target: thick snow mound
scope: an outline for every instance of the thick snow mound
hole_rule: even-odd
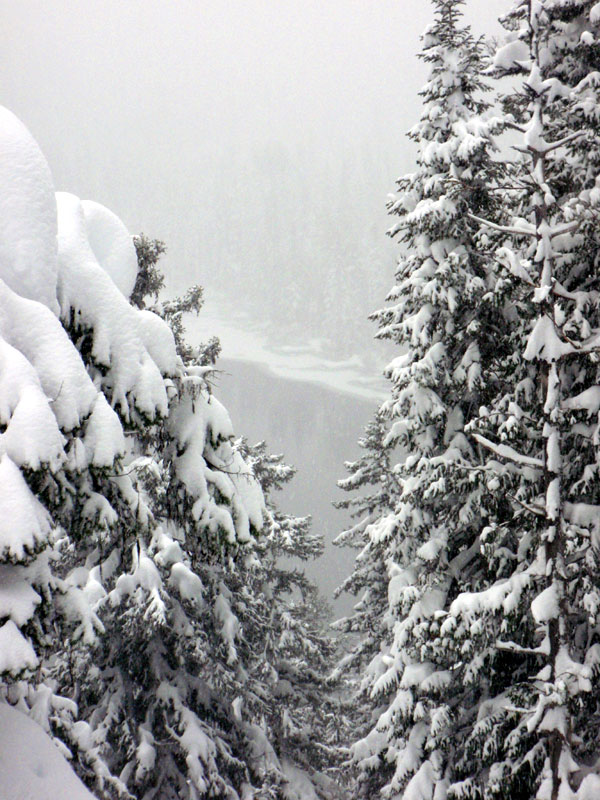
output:
[[[119,418],[94,386],[77,351],[57,317],[43,304],[18,296],[0,279],[0,424],[5,429],[0,435],[0,456],[6,453],[16,465],[36,469],[46,463],[55,471],[65,459],[63,432],[85,425],[84,442],[89,461],[98,466],[110,466],[114,458],[124,451],[124,438]]]
[[[108,274],[100,265],[88,241],[85,215],[81,202],[75,195],[57,192],[59,261],[58,295],[63,319],[74,321],[75,325],[89,329],[93,336],[92,357],[97,364],[107,368],[103,377],[103,390],[110,400],[113,407],[119,406],[123,415],[128,418],[130,401],[142,412],[151,418],[158,414],[167,415],[168,401],[162,373],[174,374],[178,365],[175,343],[168,325],[150,311],[144,314],[130,305]]]
[[[38,664],[38,659],[30,643],[21,633],[19,629],[11,618],[0,629],[0,673],[11,673],[16,676],[26,669],[35,669]]]
[[[43,463],[49,463],[54,470],[59,466],[64,455],[63,448],[64,440],[35,370],[27,359],[0,336],[0,425],[4,427],[4,432],[0,434],[0,455],[7,453],[15,464],[36,469]]]
[[[0,335],[31,364],[35,371],[60,426],[65,430],[70,430],[81,424],[82,419],[89,414],[97,394],[78,353],[58,319],[43,305],[19,296],[0,280]],[[14,367],[16,359],[11,359]]]
[[[40,597],[30,584],[29,570],[25,567],[0,565],[0,618],[10,617],[16,625],[23,626],[33,615],[36,607],[41,601]]]
[[[0,558],[20,562],[46,542],[50,532],[50,522],[48,514],[42,505],[32,493],[25,481],[21,472],[7,455],[0,457]]]
[[[502,46],[496,53],[494,57],[493,66],[497,68],[509,70],[513,68],[517,65],[527,61],[530,57],[529,47],[525,41],[519,40],[513,40]]]
[[[227,411],[214,396],[200,392],[195,397],[191,394],[183,398],[171,412],[169,422],[170,433],[178,443],[180,454],[175,460],[176,474],[196,501],[192,509],[192,516],[215,535],[220,530],[226,533],[228,541],[242,543],[251,541],[251,524],[257,531],[263,526],[266,510],[260,486],[241,456],[232,446],[233,428]]]
[[[305,771],[295,766],[291,761],[284,759],[282,762],[283,771],[288,782],[283,786],[282,790],[285,800],[319,800],[313,784],[308,775]]]
[[[120,218],[107,208],[95,201],[82,201],[82,206],[85,218],[88,242],[99,264],[109,275],[117,287],[127,299],[131,296],[135,283],[138,269],[136,250],[131,236]]]
[[[0,277],[18,294],[26,298],[37,300],[44,304],[57,314],[56,284],[57,280],[56,207],[53,184],[49,167],[35,140],[18,118],[4,107],[0,107]]]
[[[83,800],[96,800],[72,771],[68,763],[48,736],[38,724],[20,712],[4,703],[0,703],[0,774],[2,778],[0,784],[0,800]]]

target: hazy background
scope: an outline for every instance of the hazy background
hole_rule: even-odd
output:
[[[427,0],[54,0],[1,0],[2,102],[20,116],[36,137],[51,166],[57,187],[104,203],[121,216],[130,230],[163,239],[170,249],[165,264],[171,290],[178,291],[197,281],[207,288],[208,302],[229,315],[247,311],[247,324],[262,325],[279,340],[318,339],[313,345],[332,357],[375,353],[367,314],[379,306],[392,283],[395,246],[386,237],[385,201],[398,175],[411,168],[411,150],[404,134],[419,116],[418,92],[426,72],[416,57],[420,35],[432,16]],[[492,30],[496,14],[510,6],[510,0],[471,0],[467,8],[476,30]]]
[[[264,332],[269,347],[291,363],[302,348],[329,360],[353,358],[356,370],[377,374],[387,359],[366,316],[382,304],[393,279],[396,245],[387,238],[386,198],[399,175],[413,168],[411,148],[404,134],[420,117],[419,89],[425,79],[425,68],[416,58],[421,33],[432,17],[427,0],[83,0],[0,0],[1,101],[25,121],[47,157],[58,189],[99,201],[118,213],[132,233],[142,232],[165,241],[169,251],[163,263],[170,292],[180,292],[194,282],[205,286],[210,334],[233,324],[237,333],[228,336],[225,357],[254,358],[241,345],[245,331]],[[356,455],[355,443],[372,410],[372,404],[269,377],[250,364],[229,366],[219,391],[240,432],[268,440],[272,448],[297,461],[302,473],[285,495],[293,512],[313,513],[316,525],[329,541],[346,523],[328,504],[336,496],[335,477],[344,477],[343,461]],[[495,18],[510,7],[510,0],[469,0],[466,11],[477,32],[499,30]],[[327,548],[320,583],[327,592],[350,568],[351,556]]]

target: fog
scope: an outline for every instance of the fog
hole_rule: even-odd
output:
[[[318,339],[323,353],[342,358],[357,352],[377,358],[367,314],[379,306],[392,282],[395,247],[386,237],[385,202],[397,176],[411,167],[411,150],[404,133],[418,118],[418,92],[426,73],[417,58],[420,34],[430,19],[430,5],[422,0],[209,0],[2,0],[2,102],[21,117],[36,137],[51,165],[57,187],[106,204],[122,217],[130,230],[164,240],[169,249],[165,264],[170,291],[180,291],[192,282],[205,285],[208,301],[229,316],[245,312],[250,323],[263,325],[272,339]],[[509,0],[470,0],[467,12],[476,30],[493,29],[495,16],[509,5]]]
[[[425,79],[425,66],[416,59],[420,35],[432,16],[426,0],[56,0],[1,0],[2,101],[30,128],[50,163],[56,187],[102,203],[118,213],[132,233],[143,232],[168,244],[164,264],[168,292],[182,292],[189,284],[203,284],[211,326],[235,323],[240,338],[250,329],[266,337],[267,349],[286,345],[291,358],[302,346],[331,361],[353,357],[358,370],[379,374],[387,356],[366,316],[381,305],[392,283],[397,246],[386,237],[386,199],[399,175],[411,169],[413,153],[404,133],[420,118],[418,91]],[[340,414],[346,438],[357,439],[366,421],[365,404],[357,401],[354,431],[347,400],[329,400],[319,395],[318,420],[310,479],[298,478],[300,496],[288,495],[296,513],[314,513],[315,523],[331,540],[336,523],[320,507],[335,495],[334,478],[344,476],[343,461],[353,456],[337,434],[328,435],[323,415]],[[277,426],[268,422],[296,413],[298,390],[289,380],[270,383],[269,414],[262,431],[255,412],[246,424],[278,452],[286,443]],[[466,14],[477,32],[501,32],[494,19],[511,5],[510,0],[469,0]],[[243,407],[260,408],[264,381],[249,370],[231,403],[244,433]],[[304,428],[290,419],[288,427],[304,439],[312,417],[304,414]],[[230,337],[225,357],[236,358],[236,337]],[[298,457],[311,464],[311,456],[303,452]]]

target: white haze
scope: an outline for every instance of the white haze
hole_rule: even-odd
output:
[[[305,0],[210,0],[18,0],[3,0],[0,45],[3,55],[2,102],[18,114],[34,134],[51,165],[57,187],[103,202],[122,216],[130,230],[163,239],[170,250],[164,263],[170,288],[179,292],[192,282],[205,285],[209,303],[246,310],[253,320],[281,330],[289,342],[320,338],[324,355],[348,357],[355,351],[378,354],[366,315],[380,304],[392,281],[395,246],[386,239],[385,201],[397,175],[409,169],[411,150],[404,133],[419,117],[418,91],[426,72],[416,57],[421,32],[432,16],[426,0]],[[493,29],[495,17],[510,5],[508,0],[470,0],[467,13],[477,31]]]

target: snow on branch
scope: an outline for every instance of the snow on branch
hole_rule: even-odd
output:
[[[529,223],[523,223],[522,226],[509,226],[499,225],[469,212],[468,218],[485,226],[497,231],[508,234],[517,235],[527,235],[535,237],[537,233],[535,226]]]
[[[541,459],[530,457],[520,453],[510,446],[505,444],[496,444],[480,434],[471,434],[476,441],[486,448],[500,457],[517,463],[532,467],[543,468],[544,464]]]
[[[534,151],[543,155],[544,155],[566,145],[570,142],[579,138],[584,135],[584,131],[577,131],[560,139],[554,142],[546,143],[541,147],[536,147]]]

